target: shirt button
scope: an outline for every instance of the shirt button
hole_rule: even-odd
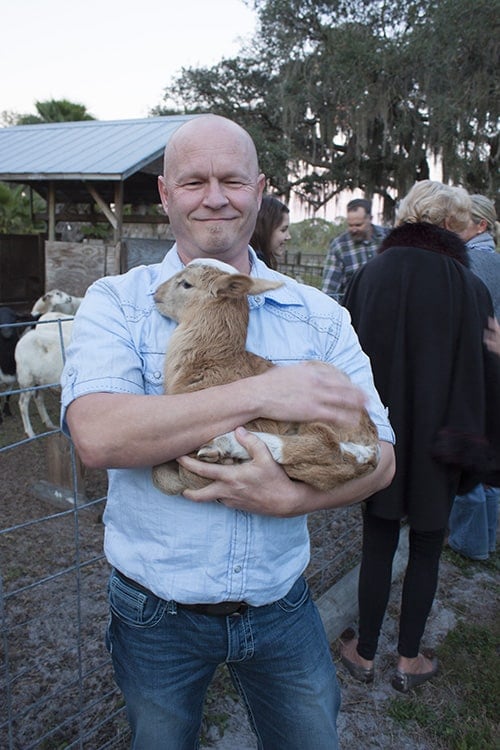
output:
[[[242,572],[241,571],[241,566],[238,565],[234,567],[233,572],[236,573]]]
[[[160,371],[156,371],[152,374],[154,374],[155,379],[160,379],[161,377],[161,373]]]

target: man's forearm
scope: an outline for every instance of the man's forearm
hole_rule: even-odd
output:
[[[66,416],[73,440],[84,463],[95,468],[129,468],[154,465],[187,454],[212,438],[259,417],[288,421],[325,421],[346,426],[357,424],[366,396],[334,367],[320,362],[309,362],[287,367],[273,367],[264,374],[234,381],[224,385],[184,394],[162,396],[97,393],[79,397],[69,405]],[[304,393],[311,394],[304,400]]]
[[[245,397],[244,389],[237,390],[236,383],[226,386],[193,393],[164,396],[152,396],[100,393],[80,397],[70,404],[67,411],[67,420],[73,440],[82,460],[86,465],[96,468],[130,468],[154,465],[188,453],[215,436],[229,430],[252,418],[251,399]]]

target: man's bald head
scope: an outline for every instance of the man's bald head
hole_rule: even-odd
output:
[[[257,176],[259,172],[258,158],[254,142],[248,132],[238,124],[222,116],[209,114],[194,117],[178,127],[171,136],[165,148],[163,170],[164,176],[168,175],[169,167],[171,160],[176,158],[178,152],[183,150],[186,146],[191,147],[195,143],[208,148],[218,141],[225,144],[233,143],[245,151],[250,162],[254,163]]]

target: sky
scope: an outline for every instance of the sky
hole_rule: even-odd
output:
[[[85,0],[0,0],[0,113],[36,114],[34,101],[64,99],[84,105],[89,113],[99,120],[121,120],[147,117],[151,108],[163,103],[164,89],[182,67],[208,67],[227,57],[235,56],[250,39],[256,27],[256,14],[240,0]]]

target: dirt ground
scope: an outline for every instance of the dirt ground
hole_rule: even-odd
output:
[[[353,680],[340,663],[338,643],[332,643],[332,649],[342,693],[342,703],[338,725],[341,750],[441,750],[445,745],[437,745],[416,725],[410,730],[399,725],[388,715],[389,704],[394,698],[407,699],[392,688],[390,681],[396,664],[395,647],[397,640],[397,616],[402,582],[398,580],[394,585],[380,640],[379,650],[376,661],[376,673],[374,683],[368,686],[362,685]],[[436,649],[462,617],[470,622],[493,621],[498,614],[498,579],[493,570],[482,567],[480,563],[471,565],[473,572],[467,577],[451,562],[444,558],[441,567],[439,587],[424,637],[423,647]],[[225,707],[231,717],[223,737],[212,746],[216,750],[256,750],[256,743],[240,703],[228,701]],[[418,691],[432,691],[436,702],[449,701],[449,688],[439,676],[435,680],[423,685]],[[447,665],[440,664],[444,676]]]
[[[104,472],[86,472],[84,480],[85,503],[77,510],[63,498],[46,496],[47,483],[50,478],[49,437],[0,453],[1,498],[0,511],[0,549],[2,638],[0,644],[0,748],[51,750],[68,745],[68,738],[85,737],[82,747],[91,750],[104,746],[121,749],[128,747],[127,730],[121,709],[121,699],[114,686],[108,657],[102,640],[108,613],[104,594],[109,569],[102,557],[102,514],[106,483]],[[382,635],[374,685],[361,687],[337,664],[343,699],[339,722],[341,748],[352,750],[437,750],[420,731],[402,730],[387,714],[388,704],[396,695],[389,682],[395,662],[396,624],[400,585],[396,582]],[[477,565],[469,578],[449,561],[443,561],[439,589],[426,632],[424,646],[435,648],[462,616],[478,620],[499,606],[493,571]],[[218,750],[254,750],[256,745],[240,703],[231,694],[214,691],[206,717],[204,743]],[[0,447],[24,438],[17,414],[0,425]],[[440,692],[439,678],[420,689]],[[43,431],[37,418],[32,419],[36,432]],[[337,643],[331,649],[338,664]]]

